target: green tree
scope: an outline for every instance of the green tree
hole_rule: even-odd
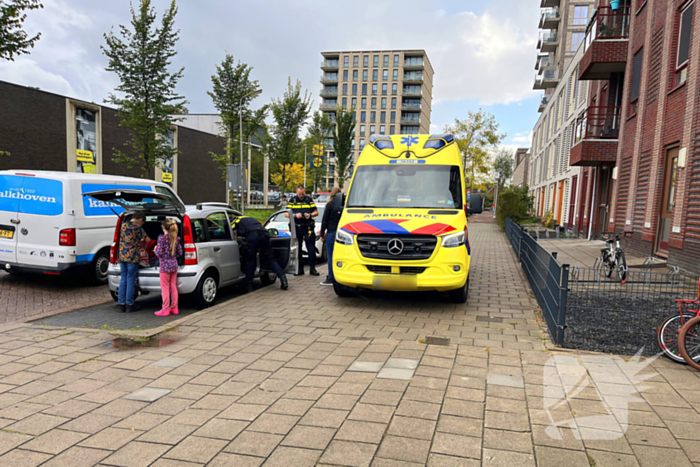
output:
[[[453,134],[461,154],[467,179],[472,188],[478,174],[488,174],[491,169],[489,157],[489,150],[497,146],[506,135],[498,133],[499,126],[492,114],[480,109],[476,112],[469,111],[467,119],[460,119],[456,118],[454,123],[445,125],[445,131]]]
[[[130,129],[130,138],[124,145],[133,149],[132,155],[114,148],[114,162],[126,164],[130,168],[139,165],[145,177],[151,176],[155,167],[173,158],[177,151],[163,137],[171,128],[173,121],[171,115],[187,113],[185,98],[174,92],[178,81],[182,77],[184,68],[172,73],[168,70],[171,60],[176,54],[175,47],[180,31],[174,29],[174,21],[177,11],[175,0],[164,14],[159,28],[155,25],[156,19],[155,9],[151,7],[151,0],[141,0],[137,12],[131,6],[131,29],[120,24],[121,39],[112,32],[105,34],[106,46],[100,47],[109,60],[107,71],[115,72],[121,81],[116,90],[120,95],[110,93],[105,102],[117,105],[120,125]]]
[[[33,48],[35,43],[39,40],[41,33],[37,33],[34,37],[29,37],[23,28],[24,22],[27,16],[26,11],[34,10],[43,8],[42,3],[38,0],[0,0],[0,59],[14,61],[14,57],[25,54],[29,54],[28,49]]]
[[[355,108],[347,109],[343,107],[339,106],[336,111],[336,132],[334,140],[335,157],[336,183],[342,189],[346,179],[350,178],[353,170],[354,162],[352,147],[352,142],[354,138],[355,126]]]
[[[294,86],[289,77],[288,86],[281,99],[272,99],[271,108],[274,124],[269,127],[267,133],[263,139],[263,146],[271,161],[276,163],[280,170],[279,182],[274,182],[281,187],[287,187],[287,167],[294,161],[295,155],[301,146],[300,133],[302,127],[308,119],[312,103],[307,90],[302,96],[302,86],[298,80]]]
[[[211,98],[221,118],[220,128],[223,136],[226,140],[226,154],[220,155],[210,153],[212,157],[220,166],[223,178],[226,178],[226,165],[240,162],[240,137],[241,131],[244,143],[263,126],[269,106],[264,104],[260,109],[254,111],[250,110],[250,104],[261,91],[257,80],[251,80],[250,75],[253,68],[242,62],[235,63],[233,55],[227,54],[221,64],[216,66],[216,73],[211,76],[212,90],[207,92]],[[242,118],[243,124],[241,128],[240,122]]]
[[[497,153],[494,159],[493,165],[496,181],[499,187],[503,187],[508,180],[510,180],[513,174],[513,152],[502,147]]]
[[[323,163],[318,167],[312,167],[313,164],[309,163],[310,177],[314,188],[325,186],[325,182],[327,162],[327,151],[333,149],[332,140],[332,134],[333,124],[328,116],[324,112],[317,111],[313,116],[308,129],[308,138],[311,143],[311,150],[312,156],[323,157]],[[331,141],[330,145],[326,144],[327,140]]]
[[[496,213],[497,221],[500,227],[504,229],[506,217],[510,217],[516,222],[520,222],[528,217],[532,204],[533,200],[529,193],[529,187],[526,185],[522,187],[516,186],[511,186],[499,191],[496,206]]]

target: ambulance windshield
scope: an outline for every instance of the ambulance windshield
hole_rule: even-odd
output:
[[[462,186],[459,167],[454,166],[406,164],[366,166],[358,166],[346,207],[395,208],[463,209],[462,191]]]

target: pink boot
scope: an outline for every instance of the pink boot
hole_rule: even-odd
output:
[[[173,307],[175,308],[170,308],[170,314],[177,315],[179,314],[179,311],[177,307]]]
[[[160,311],[153,313],[157,316],[169,316],[170,314],[170,310],[160,310]],[[176,312],[175,314],[177,314]]]

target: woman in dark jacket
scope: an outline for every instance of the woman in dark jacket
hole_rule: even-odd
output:
[[[328,271],[327,278],[319,285],[326,286],[333,286],[333,252],[336,233],[342,212],[342,206],[337,210],[335,206],[335,196],[342,191],[339,187],[334,187],[331,192],[330,198],[326,205],[323,216],[320,234],[323,239],[324,237],[328,261]]]

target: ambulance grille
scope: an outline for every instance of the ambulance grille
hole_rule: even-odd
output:
[[[385,234],[359,234],[357,238],[358,247],[362,255],[367,258],[380,259],[403,260],[425,260],[431,257],[437,245],[437,237],[430,235],[407,235]],[[395,239],[400,241],[403,246],[400,253],[396,254],[392,254],[389,249],[390,242]]]
[[[373,265],[366,265],[367,269],[371,272],[377,274],[393,274],[391,266]],[[421,274],[428,268],[424,267],[405,267],[401,266],[397,274],[413,275]]]

